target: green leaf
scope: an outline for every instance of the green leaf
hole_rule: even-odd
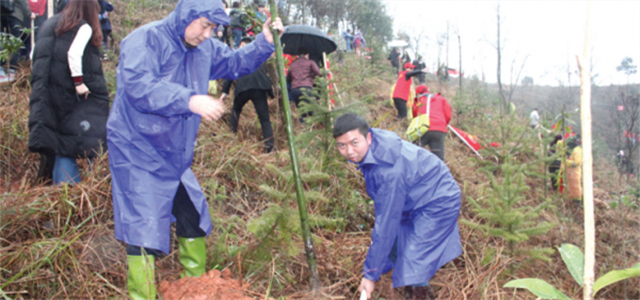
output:
[[[593,286],[593,296],[601,289],[609,285],[614,283],[628,278],[640,276],[640,262],[632,267],[627,269],[610,271],[601,277],[596,280]]]
[[[558,248],[563,260],[565,263],[569,271],[575,280],[581,287],[583,286],[584,266],[584,256],[580,248],[574,245],[570,244],[564,244]]]
[[[528,290],[540,298],[545,299],[560,299],[567,300],[571,299],[545,281],[537,278],[526,278],[524,279],[519,279],[510,281],[506,283],[503,287],[519,288],[523,288]]]

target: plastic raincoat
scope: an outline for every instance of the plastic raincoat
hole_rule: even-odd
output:
[[[393,268],[393,288],[426,283],[440,267],[460,255],[462,251],[457,221],[461,203],[461,193],[447,166],[439,159],[427,150],[400,139],[398,135],[390,131],[371,129],[372,143],[363,161],[359,164],[365,179],[368,194],[374,200],[376,220],[371,238],[372,242],[365,260],[363,274],[365,278],[376,281],[380,276]],[[395,267],[388,257],[397,238],[397,259]]]
[[[165,19],[148,24],[134,31],[122,41],[120,61],[117,71],[117,90],[107,125],[107,137],[109,148],[109,164],[111,169],[115,231],[116,238],[132,245],[161,250],[168,255],[170,243],[170,223],[175,220],[171,213],[174,197],[181,181],[200,216],[199,227],[209,235],[212,226],[206,199],[191,168],[196,138],[201,117],[190,112],[188,105],[191,95],[206,94],[209,80],[221,78],[232,80],[252,72],[265,62],[274,49],[261,33],[252,44],[235,51],[215,39],[208,39],[195,48],[187,48],[183,41],[186,27],[194,20],[204,17],[216,24],[229,24],[229,18],[219,0],[181,0],[173,11]]]
[[[582,199],[581,175],[582,167],[582,148],[578,145],[573,151],[571,155],[567,160],[567,166],[568,164],[567,173],[567,194],[570,199],[578,200]]]

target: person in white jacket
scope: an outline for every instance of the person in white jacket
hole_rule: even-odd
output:
[[[539,118],[538,109],[536,108],[534,108],[529,117],[530,117],[530,125],[532,129],[535,129],[539,124]]]

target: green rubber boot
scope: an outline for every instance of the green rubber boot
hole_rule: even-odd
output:
[[[148,299],[155,300],[156,298],[155,273],[154,256],[145,256],[127,255],[128,269],[127,283],[130,299]]]
[[[179,245],[179,260],[183,267],[183,271],[180,277],[199,277],[205,274],[206,260],[206,246],[204,237],[194,238],[188,238],[178,237]]]

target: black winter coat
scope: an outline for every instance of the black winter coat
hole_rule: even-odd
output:
[[[250,90],[262,90],[266,91],[272,96],[272,84],[267,68],[267,63],[265,63],[254,72],[248,75],[246,75],[236,80],[236,84],[234,92],[235,98],[241,93]],[[222,91],[223,93],[228,94],[233,81],[229,80],[225,80]]]
[[[60,15],[56,15],[46,21],[39,30],[33,58],[33,65],[31,77],[32,92],[30,98],[29,135],[29,150],[38,153],[53,153],[57,155],[69,157],[96,157],[101,148],[106,151],[106,123],[109,111],[109,97],[100,59],[100,50],[89,42],[86,46],[82,61],[83,69],[83,81],[90,91],[87,99],[77,95],[69,67],[67,53],[79,27],[56,37],[55,30]]]

